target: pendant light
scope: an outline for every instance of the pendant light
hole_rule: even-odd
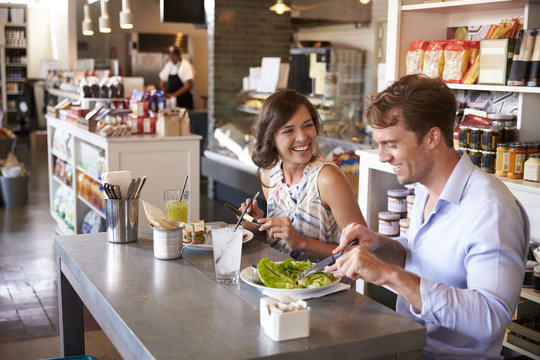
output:
[[[371,1],[369,0],[359,0],[360,3],[365,5],[366,4],[367,4]]]
[[[272,11],[276,12],[276,14],[280,15],[286,12],[287,11],[291,11],[291,8],[285,4],[284,5],[283,0],[276,0],[276,3],[269,8],[270,11]]]
[[[133,29],[133,14],[131,13],[130,2],[129,0],[122,0],[122,10],[119,14],[120,20],[120,27],[123,29]]]
[[[90,16],[89,5],[85,3],[83,9],[84,13],[84,19],[82,22],[82,32],[84,36],[90,36],[94,35],[94,33],[92,25],[92,21]]]
[[[109,33],[111,32],[111,28],[109,15],[108,10],[108,1],[106,0],[101,0],[101,15],[99,18],[99,31],[102,33]]]

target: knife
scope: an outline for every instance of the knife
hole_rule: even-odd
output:
[[[325,267],[333,265],[337,259],[338,258],[343,254],[344,250],[342,251],[323,260],[322,260],[313,266],[305,270],[299,274],[297,278],[300,280],[310,275],[318,272],[322,272]],[[347,245],[346,249],[353,245],[357,245],[358,244],[358,240],[353,240],[352,242]]]
[[[239,209],[232,205],[228,203],[224,203],[225,208],[237,216],[242,216],[242,213]],[[247,214],[244,214],[243,219],[256,225],[260,227],[262,225],[258,223],[256,219],[255,219],[251,216]]]

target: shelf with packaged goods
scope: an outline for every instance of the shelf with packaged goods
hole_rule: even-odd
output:
[[[80,195],[77,195],[77,199],[83,203],[89,208],[97,213],[104,219],[106,219],[106,215],[99,209],[93,204],[89,201]]]
[[[76,165],[76,169],[89,177],[93,180],[100,184],[102,184],[102,183],[101,179],[91,172],[84,168],[79,165]]]
[[[123,101],[127,99],[125,98],[86,98],[77,93],[62,90],[51,88],[46,88],[46,91],[53,95],[64,98],[75,100],[93,102],[106,102]]]
[[[52,176],[51,174],[52,179],[61,186],[65,188],[69,189],[69,191],[73,191],[72,187],[69,185],[68,185],[61,179],[57,176],[53,174]]]
[[[68,157],[68,156],[53,148],[52,150],[51,148],[51,154],[57,158],[67,163],[72,164],[72,159]]]
[[[130,170],[132,178],[147,176],[147,181],[142,193],[141,199],[159,206],[163,201],[163,190],[181,185],[181,180],[188,176],[190,180],[186,189],[190,192],[189,215],[189,221],[198,220],[200,215],[200,144],[201,136],[196,135],[161,137],[154,135],[138,135],[122,137],[112,137],[106,138],[46,114],[49,158],[49,188],[51,212],[54,192],[58,186],[53,178],[53,156],[54,150],[49,147],[53,144],[54,133],[59,130],[69,133],[73,142],[71,158],[70,162],[75,173],[80,171],[100,183],[95,174],[78,165],[82,158],[89,162],[87,167],[91,169],[96,168],[108,171]],[[100,211],[89,202],[76,195],[76,187],[75,174],[72,187],[75,210],[74,219],[75,233],[80,233],[84,217],[90,207],[104,217]],[[102,155],[93,162],[94,157],[90,156],[81,143],[89,144],[99,150]],[[149,226],[148,221],[142,208],[139,212],[139,229]]]
[[[57,231],[62,235],[71,235],[75,234],[75,231],[69,228],[68,227],[65,222],[55,211],[51,209],[51,215],[56,222],[57,226]]]

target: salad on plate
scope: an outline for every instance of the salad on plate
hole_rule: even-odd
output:
[[[310,260],[302,261],[295,261],[290,258],[280,263],[276,263],[265,257],[260,260],[257,266],[257,270],[260,280],[266,287],[282,289],[308,289],[317,288],[333,284],[338,280],[334,275],[330,273],[320,272],[312,274],[302,279],[298,279],[298,274],[314,265]]]

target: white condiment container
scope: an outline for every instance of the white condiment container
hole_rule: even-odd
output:
[[[260,299],[260,323],[266,334],[274,341],[280,341],[308,337],[310,332],[310,309],[305,301],[299,300],[292,303],[300,308],[293,311],[279,313],[271,310],[272,305],[281,302],[277,298],[266,297]]]

